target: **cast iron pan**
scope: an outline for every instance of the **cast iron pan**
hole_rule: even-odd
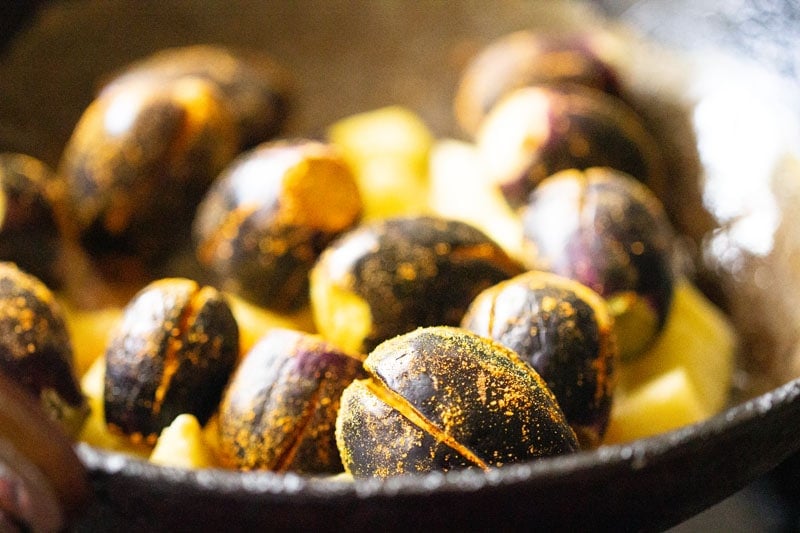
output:
[[[687,234],[697,262],[698,282],[732,317],[742,335],[745,374],[759,378],[741,382],[742,396],[734,407],[708,421],[656,437],[532,463],[512,465],[490,472],[465,471],[356,483],[271,474],[169,469],[79,444],[76,450],[89,471],[96,496],[76,526],[77,530],[415,530],[606,529],[659,530],[682,521],[739,490],[800,450],[800,381],[790,381],[797,336],[799,290],[792,258],[800,243],[787,206],[794,197],[792,162],[783,155],[767,163],[768,176],[721,182],[711,153],[680,152],[683,146],[725,145],[699,118],[705,91],[719,86],[709,83],[687,83],[689,108],[676,107],[652,93],[640,94],[643,111],[661,127],[662,142],[676,154],[675,182],[666,199],[678,224]],[[760,2],[756,5],[685,2],[606,2],[575,7],[556,2],[458,2],[232,1],[77,0],[20,5],[5,17],[0,53],[0,149],[26,152],[54,165],[79,115],[92,98],[102,76],[161,47],[203,42],[265,48],[292,69],[298,82],[298,105],[289,133],[314,136],[339,117],[389,104],[402,104],[418,112],[439,136],[460,136],[451,116],[451,100],[459,70],[472,52],[492,38],[520,28],[581,26],[599,13],[625,23],[651,40],[695,51],[724,50],[777,76],[769,81],[796,86],[794,57],[773,53],[794,38],[797,8],[781,2]],[[751,224],[751,237],[763,245],[755,248],[739,237],[751,205],[739,205],[740,212],[722,212],[709,194],[720,189],[735,192],[748,182],[772,201],[759,204],[773,224]],[[729,119],[747,107],[747,100],[729,101]],[[791,145],[796,110],[775,113],[792,119],[786,137]],[[736,157],[762,157],[758,151],[734,150]],[[682,74],[702,74],[694,65]],[[753,139],[769,133],[755,129]]]

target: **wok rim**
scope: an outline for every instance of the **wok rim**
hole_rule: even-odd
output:
[[[698,446],[711,448],[725,444],[725,435],[758,430],[764,420],[788,418],[796,411],[800,414],[800,377],[781,386],[731,407],[708,419],[664,433],[625,443],[602,445],[596,449],[508,465],[487,471],[471,469],[400,476],[385,479],[343,480],[264,471],[241,472],[219,468],[199,469],[160,466],[131,455],[97,448],[85,443],[76,443],[75,450],[91,475],[99,473],[133,479],[141,478],[178,490],[192,490],[199,493],[210,491],[226,494],[238,493],[269,496],[279,503],[285,497],[292,497],[285,502],[299,503],[298,497],[306,501],[357,498],[361,500],[397,496],[424,496],[438,492],[458,494],[476,492],[488,487],[505,490],[516,486],[557,479],[567,480],[572,476],[594,471],[592,479],[600,479],[607,471],[634,475],[645,473],[663,462]],[[800,431],[791,446],[776,447],[773,458],[763,458],[757,469],[729,488],[731,494],[742,487],[757,474],[768,472],[800,447]],[[800,416],[797,425],[800,430]]]

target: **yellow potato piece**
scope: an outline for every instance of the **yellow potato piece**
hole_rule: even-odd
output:
[[[314,268],[311,272],[310,285],[311,297],[313,302],[312,311],[315,325],[322,336],[335,345],[347,351],[357,353],[362,350],[365,338],[370,334],[372,327],[372,314],[369,304],[362,298],[347,288],[338,285],[338,280],[327,280],[327,273],[320,268]]]
[[[722,312],[716,307],[693,285],[687,280],[682,280],[677,283],[672,307],[665,328],[653,346],[638,359],[621,364],[621,386],[629,389],[679,368],[683,368],[697,391],[705,410],[713,414],[724,408],[728,402],[735,365],[737,339],[734,328]]]
[[[61,301],[60,303],[73,348],[75,373],[79,377],[83,376],[99,356],[103,355],[107,346],[110,334],[122,315],[123,311],[121,307],[111,307],[87,310],[77,308],[65,302]]]
[[[519,217],[508,204],[497,187],[490,182],[482,168],[482,164],[474,145],[466,142],[450,139],[443,139],[434,145],[431,152],[430,175],[430,202],[432,210],[443,217],[459,220],[470,224],[481,230],[505,249],[506,252],[515,257],[521,257],[522,245],[522,224]]]
[[[187,468],[208,468],[218,466],[211,448],[205,441],[203,430],[196,417],[190,414],[181,414],[167,427],[162,431],[149,458],[152,463],[167,466]]]
[[[713,414],[708,411],[700,394],[685,369],[679,367],[657,377],[628,392],[623,391],[615,397],[608,429],[603,443],[608,444],[629,442],[636,439],[655,435],[703,420]]]
[[[389,106],[348,116],[332,124],[328,130],[329,140],[341,148],[345,157],[357,163],[375,157],[389,157],[395,160],[404,162],[418,174],[424,174],[427,169],[428,152],[433,142],[433,136],[419,116],[410,110],[400,106]]]
[[[246,354],[258,340],[269,330],[275,328],[287,328],[314,333],[315,328],[310,308],[303,309],[292,315],[277,313],[260,307],[232,294],[225,294],[239,329],[240,343],[240,354]]]
[[[407,109],[399,106],[390,106],[342,118],[328,129],[328,138],[341,152],[354,171],[364,203],[364,220],[403,215],[428,213],[428,161],[430,149],[433,143],[433,136],[419,116]]]
[[[364,220],[372,220],[381,219],[397,216],[425,214],[429,212],[427,184],[420,181],[420,176],[396,161],[386,158],[375,158],[363,162],[355,173],[358,180],[364,204]]]

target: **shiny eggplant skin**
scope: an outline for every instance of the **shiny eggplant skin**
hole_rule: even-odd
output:
[[[87,413],[87,404],[81,391],[73,364],[73,349],[63,313],[52,292],[41,280],[21,270],[14,263],[0,262],[0,371],[21,385],[39,399],[51,417],[59,421],[69,433],[76,434]]]
[[[238,326],[226,301],[220,292],[209,286],[201,286],[193,280],[181,278],[164,278],[148,284],[129,302],[117,327],[111,337],[105,355],[104,403],[106,422],[112,430],[128,435],[132,441],[153,444],[159,433],[181,413],[193,414],[201,424],[206,422],[218,405],[223,390],[238,359],[239,347]]]
[[[584,449],[594,448],[600,444],[609,421],[619,362],[613,320],[605,300],[591,289],[571,279],[541,271],[530,271],[485,290],[474,300],[462,321],[462,327],[482,336],[490,338],[511,349],[536,370],[552,391]]]
[[[112,90],[119,85],[142,79],[158,80],[167,82],[186,77],[196,77],[210,82],[218,89],[223,101],[234,118],[240,150],[246,150],[279,134],[289,117],[294,100],[292,75],[276,59],[261,51],[210,44],[195,44],[162,49],[132,63],[117,73],[102,87],[102,91]]]
[[[518,209],[527,202],[530,194],[543,179],[559,171],[572,168],[611,167],[631,175],[644,183],[661,186],[665,172],[664,156],[660,151],[657,143],[640,116],[621,99],[596,89],[575,85],[539,86],[525,87],[512,91],[493,108],[481,125],[476,142],[487,169],[488,178],[498,186],[511,206]]]
[[[630,176],[610,168],[591,168],[584,171],[572,170],[560,172],[541,183],[522,212],[526,264],[531,268],[545,270],[576,280],[596,291],[608,301],[615,319],[620,353],[623,359],[634,357],[645,349],[654,339],[665,323],[671,304],[677,272],[675,234],[660,202],[651,190]]]
[[[342,235],[323,253],[311,272],[311,306],[318,331],[338,345],[358,352],[367,353],[387,339],[423,326],[458,325],[470,302],[483,289],[523,272],[522,265],[482,232],[463,222],[430,216],[410,216],[377,221],[363,225]]]
[[[439,326],[419,329],[384,342],[368,355],[364,365],[371,377],[366,380],[354,381],[343,393],[336,429],[337,442],[346,470],[357,477],[380,477],[473,467],[487,469],[515,462],[576,451],[579,445],[552,393],[538,374],[512,351],[493,341],[459,328]]]
[[[168,260],[184,250],[190,240],[191,224],[196,207],[212,181],[237,153],[237,139],[232,117],[214,86],[199,78],[187,77],[168,82],[143,79],[117,85],[101,93],[83,112],[63,152],[58,169],[67,190],[65,205],[68,235],[86,252],[102,275],[112,280],[140,278],[151,279]]]
[[[479,130],[482,120],[505,95],[514,90],[529,85],[571,83],[591,87],[616,96],[620,96],[620,79],[615,65],[618,60],[619,46],[611,33],[596,29],[582,31],[553,33],[541,31],[520,30],[500,36],[483,47],[470,61],[461,73],[454,100],[454,115],[461,128],[472,135]]]
[[[0,154],[0,193],[2,197],[0,204],[0,260],[14,262],[23,270],[39,278],[51,288],[55,288],[63,282],[63,273],[61,269],[62,235],[56,210],[62,194],[62,188],[53,170],[40,159],[24,154],[7,152]]]
[[[267,332],[244,357],[232,378],[221,401],[218,419],[221,460],[230,467],[242,470],[266,469],[276,471],[289,471],[309,474],[336,473],[343,470],[334,438],[335,421],[342,390],[354,379],[366,377],[361,358],[345,353],[316,335],[278,328]]]
[[[237,294],[261,306],[278,311],[292,311],[308,304],[308,274],[318,256],[333,239],[359,222],[363,208],[360,193],[350,168],[331,145],[306,139],[295,139],[263,143],[238,157],[215,181],[199,206],[194,219],[193,236],[196,257],[203,267],[224,290]]]

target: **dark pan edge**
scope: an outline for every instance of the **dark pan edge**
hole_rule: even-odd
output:
[[[800,447],[800,378],[728,410],[705,422],[628,444],[604,446],[594,451],[506,467],[491,472],[465,471],[353,483],[265,473],[239,473],[219,470],[195,471],[159,467],[137,459],[79,444],[76,450],[89,470],[97,495],[82,524],[96,526],[177,530],[204,528],[248,529],[267,526],[270,530],[364,530],[376,528],[403,531],[432,527],[476,530],[532,526],[556,529],[629,527],[654,531],[675,524],[718,502],[778,465]],[[679,473],[691,463],[692,472],[688,475]]]

